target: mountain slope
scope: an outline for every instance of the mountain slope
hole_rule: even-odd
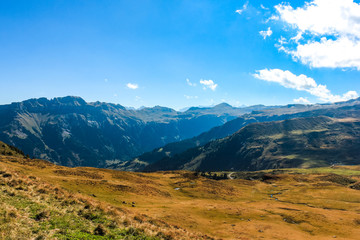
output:
[[[149,164],[155,163],[163,158],[172,157],[187,150],[188,149],[201,146],[213,140],[223,138],[229,136],[248,124],[258,122],[266,122],[297,118],[302,117],[325,116],[340,118],[349,117],[356,117],[360,116],[360,99],[340,103],[317,105],[291,105],[276,107],[255,111],[250,114],[246,114],[228,122],[223,125],[215,127],[210,130],[190,139],[185,140],[168,144],[162,147],[154,149],[153,151],[142,154],[131,161],[126,162],[119,165],[115,164],[110,167],[126,170],[142,170]]]
[[[229,137],[213,141],[201,147],[193,148],[172,157],[165,158],[146,167],[144,171],[169,170],[179,169],[209,171],[230,170],[253,170],[300,167],[303,168],[323,166],[327,166],[333,164],[360,164],[360,118],[356,119],[352,118],[338,119],[320,116],[320,117],[299,118],[275,122],[259,123],[250,124]]]
[[[110,163],[125,161],[150,150],[168,143],[192,137],[215,126],[220,125],[235,118],[241,114],[251,111],[251,108],[234,108],[228,105],[219,105],[212,108],[202,108],[192,109],[185,112],[176,112],[175,110],[158,106],[151,108],[144,108],[140,110],[129,110],[120,105],[99,102],[89,103],[78,97],[64,97],[49,100],[45,98],[27,100],[27,101],[0,106],[0,138],[5,142],[20,148],[27,154],[31,156],[49,160],[55,163],[68,166],[88,166],[105,167]]]

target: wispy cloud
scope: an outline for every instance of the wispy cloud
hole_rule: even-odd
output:
[[[105,77],[104,82],[108,82],[108,79],[106,78]]]
[[[272,15],[272,16],[268,18],[265,22],[266,23],[270,22],[271,21],[277,21],[281,18],[277,15]]]
[[[184,95],[185,98],[189,100],[190,99],[198,99],[198,96],[194,96]]]
[[[242,7],[242,8],[235,11],[237,13],[241,15],[246,9],[247,11],[248,5],[249,2],[247,1]]]
[[[273,32],[272,31],[270,27],[267,27],[269,28],[265,31],[261,31],[259,32],[261,36],[265,39],[270,36],[271,36]]]
[[[267,8],[262,4],[261,3],[260,7],[265,10],[269,10],[269,8]]]
[[[138,88],[138,84],[132,83],[127,83],[126,85],[129,89],[133,89],[134,90]]]
[[[191,86],[195,87],[196,85],[196,83],[189,82],[191,81],[188,79],[186,79],[187,84],[190,86]]]
[[[205,90],[208,89],[212,89],[210,90],[215,91],[218,85],[219,84],[215,84],[213,80],[200,80],[200,84],[203,85],[203,89]]]
[[[359,97],[356,91],[349,91],[341,96],[339,95],[333,95],[327,87],[326,85],[317,84],[314,79],[302,74],[297,76],[289,71],[285,71],[278,69],[264,69],[258,71],[253,75],[255,78],[270,82],[275,82],[285,87],[307,92],[314,96],[318,97],[321,101],[328,102],[333,102],[344,101]]]
[[[280,44],[278,48],[302,63],[317,68],[325,67],[330,68],[356,68],[360,71],[360,4],[350,0],[313,0],[307,3],[302,7],[294,8],[288,4],[283,3],[275,6],[278,16],[273,16],[275,21],[277,17],[282,21],[288,24],[288,27],[293,28],[296,32],[295,36],[291,38],[288,45]]]

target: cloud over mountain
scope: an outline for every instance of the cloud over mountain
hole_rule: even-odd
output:
[[[278,69],[264,69],[262,70],[258,70],[253,76],[258,79],[270,82],[275,82],[287,88],[295,89],[301,91],[305,91],[325,102],[331,102],[344,101],[358,97],[357,91],[349,91],[341,96],[339,95],[333,95],[327,87],[327,85],[317,84],[314,79],[307,76],[303,74],[297,76],[291,72]]]
[[[309,104],[310,104],[310,102],[307,98],[302,97],[292,100],[296,103]]]

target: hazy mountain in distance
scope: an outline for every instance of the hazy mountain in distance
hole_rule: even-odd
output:
[[[138,155],[171,142],[183,140],[197,135],[214,127],[222,124],[252,110],[251,108],[235,108],[228,105],[218,105],[212,108],[200,108],[179,112],[169,108],[158,106],[150,108],[143,108],[136,110],[129,109],[117,104],[99,102],[87,103],[81,97],[70,97],[55,98],[50,100],[45,98],[33,99],[0,106],[0,139],[21,149],[30,156],[49,160],[58,164],[69,166],[84,166],[105,167],[109,164],[129,160]]]

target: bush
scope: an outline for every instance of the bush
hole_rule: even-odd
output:
[[[43,219],[48,217],[48,213],[44,211],[41,212],[35,215],[34,219],[37,221],[39,221]]]
[[[106,235],[106,231],[102,225],[100,223],[94,230],[94,234],[97,235],[102,236]]]

